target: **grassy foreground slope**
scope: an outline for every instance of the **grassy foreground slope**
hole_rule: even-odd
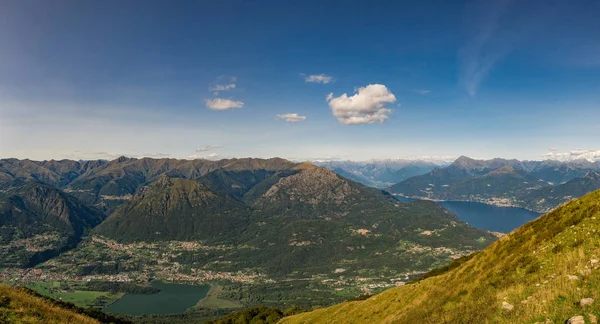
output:
[[[0,285],[0,323],[45,323],[49,324],[56,323],[75,323],[79,324],[96,323],[100,323],[96,320],[57,306],[50,303],[46,300],[42,298],[34,296],[24,290],[16,288],[10,288],[6,286]]]
[[[491,323],[563,323],[570,317],[583,315],[586,323],[594,323],[600,312],[600,190],[560,207],[554,211],[525,225],[499,240],[463,264],[443,274],[401,287],[389,290],[363,301],[349,302],[283,319],[283,323]]]

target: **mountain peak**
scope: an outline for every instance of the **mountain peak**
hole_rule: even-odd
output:
[[[470,158],[466,156],[461,156],[455,160],[451,165],[463,167],[467,167],[471,165],[477,161],[477,160]]]
[[[134,158],[130,158],[125,156],[121,156],[114,160],[114,161],[118,163],[121,163],[129,161],[134,160]]]
[[[152,184],[154,185],[158,185],[163,187],[167,187],[172,185],[173,183],[170,177],[164,174],[163,174]]]

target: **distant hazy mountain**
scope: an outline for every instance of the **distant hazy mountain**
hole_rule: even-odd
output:
[[[325,167],[337,173],[342,176],[357,182],[370,186],[380,188],[384,188],[401,181],[417,175],[421,175],[427,173],[436,168],[444,167],[450,164],[452,158],[424,158],[406,159],[391,159],[360,161],[318,161],[312,162],[317,165]]]
[[[600,189],[600,173],[595,171],[591,171],[582,177],[573,179],[563,184],[556,186],[549,186],[539,190],[534,191],[521,198],[523,207],[532,210],[549,211],[558,206],[575,198],[580,197],[592,191]]]
[[[477,160],[462,156],[448,166],[435,169],[428,173],[407,179],[389,187],[389,192],[409,197],[439,200],[474,201],[504,206],[519,206],[541,212],[546,212],[565,202],[564,197],[576,198],[596,189],[592,181],[575,181],[567,186],[568,183],[600,170],[600,164],[586,161],[561,162],[557,161],[525,161],[498,159],[488,160]],[[550,188],[555,188],[562,198],[550,198],[553,192]],[[539,202],[546,195],[550,195],[548,200]]]

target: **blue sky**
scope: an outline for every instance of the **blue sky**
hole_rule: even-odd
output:
[[[466,155],[482,158],[502,157],[526,159],[575,156],[600,157],[600,2],[594,1],[339,1],[28,1],[0,0],[0,156],[38,159],[63,158],[111,158],[119,155],[165,157],[283,157],[293,159],[355,159]]]

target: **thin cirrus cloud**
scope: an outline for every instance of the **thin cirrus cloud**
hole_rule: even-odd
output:
[[[237,101],[229,99],[217,98],[213,98],[215,99],[207,99],[205,100],[205,104],[208,109],[220,111],[225,110],[238,108],[242,108],[245,104],[241,101]]]
[[[333,77],[323,74],[313,75],[309,75],[301,74],[301,75],[305,80],[305,82],[316,83],[326,84],[332,82],[333,82]]]
[[[289,123],[296,123],[307,120],[306,119],[306,116],[301,116],[296,113],[291,113],[287,114],[278,114],[276,115],[276,119],[284,120],[285,121]]]
[[[218,149],[223,148],[223,145],[202,145],[195,150],[197,153],[209,151]]]
[[[496,65],[504,59],[520,45],[525,43],[526,39],[531,38],[549,24],[555,8],[544,1],[526,1],[520,2],[512,0],[481,0],[472,2],[466,15],[472,24],[468,29],[475,32],[458,52],[460,67],[459,83],[471,97],[476,96],[481,84],[490,74]]]
[[[412,90],[416,93],[420,95],[426,95],[432,92],[430,90],[414,89],[416,90]]]
[[[353,96],[349,96],[345,93],[338,97],[334,97],[332,92],[326,98],[326,99],[334,115],[341,124],[348,125],[383,123],[388,119],[388,116],[393,110],[386,108],[385,104],[396,102],[396,97],[385,85],[379,84],[371,84],[364,87],[359,88]]]

